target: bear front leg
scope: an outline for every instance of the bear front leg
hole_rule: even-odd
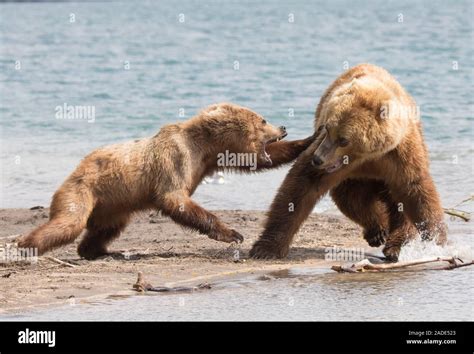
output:
[[[417,236],[417,230],[413,224],[398,203],[395,203],[391,197],[387,204],[390,217],[389,235],[387,237],[384,247],[382,251],[388,261],[393,262],[398,261],[399,254],[402,247],[405,243]]]
[[[266,149],[266,152],[269,154],[272,161],[272,168],[291,162],[294,160],[313,143],[315,139],[315,135],[313,135],[304,139],[291,141],[287,141],[283,140],[269,144]]]
[[[397,191],[394,198],[398,199],[398,205],[403,208],[404,213],[414,225],[420,234],[423,240],[429,240],[436,239],[438,244],[445,244],[447,240],[447,228],[444,222],[444,214],[439,197],[431,176],[425,176],[417,180],[390,189]],[[404,194],[399,192],[404,190]]]
[[[395,227],[390,227],[390,232],[386,240],[384,247],[382,251],[388,261],[393,262],[397,262],[402,246],[412,239],[417,235],[417,230],[411,222],[405,218],[405,220],[399,225]]]
[[[312,166],[311,161],[315,149],[307,149],[298,159],[295,164],[290,170],[272,203],[265,226],[264,230],[258,241],[254,244],[250,252],[250,257],[267,259],[274,258],[282,258],[288,255],[290,245],[295,235],[304,221],[312,211],[317,201],[328,192],[328,190],[339,183],[345,172],[340,170],[332,174],[325,174],[317,170]]]
[[[244,239],[242,235],[235,230],[227,228],[217,217],[200,206],[183,193],[178,192],[176,193],[170,193],[164,198],[163,203],[159,207],[165,215],[169,216],[174,221],[179,224],[207,235],[212,239],[228,243],[233,242],[241,243]]]

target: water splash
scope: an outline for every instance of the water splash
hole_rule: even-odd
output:
[[[435,241],[422,241],[419,236],[402,247],[399,257],[399,261],[404,261],[435,257],[458,257],[464,261],[471,261],[474,257],[474,251],[472,246],[472,242],[470,243],[464,239],[452,238],[449,240],[447,245],[443,246],[437,245]]]

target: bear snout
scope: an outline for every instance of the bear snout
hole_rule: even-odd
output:
[[[325,162],[317,155],[313,155],[312,163],[314,165],[312,166],[319,167]]]

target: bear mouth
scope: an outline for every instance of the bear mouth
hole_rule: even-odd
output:
[[[325,171],[328,173],[332,173],[338,170],[343,166],[343,162],[342,158],[338,158],[333,164],[328,167],[325,168]]]
[[[272,162],[270,154],[267,153],[266,148],[268,145],[279,141],[283,139],[287,136],[287,132],[284,132],[278,136],[275,137],[268,140],[263,143],[263,159],[265,163],[266,166],[272,166],[273,162]]]

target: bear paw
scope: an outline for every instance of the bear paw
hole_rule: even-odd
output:
[[[287,256],[290,248],[283,248],[278,246],[273,242],[265,240],[258,240],[253,246],[249,253],[250,257],[257,259],[268,259],[283,258]]]
[[[397,262],[401,247],[396,245],[386,245],[382,251],[386,258],[388,262]]]
[[[22,256],[27,257],[29,254],[29,250],[34,249],[36,250],[38,255],[42,255],[44,252],[40,238],[30,236],[26,235],[28,236],[22,236],[14,241],[16,242],[19,251]]]
[[[94,247],[90,245],[80,244],[78,247],[78,252],[79,256],[88,260],[94,260],[102,256],[104,256],[108,254],[106,248],[102,247]]]
[[[18,248],[38,248],[38,244],[39,244],[35,238],[24,236],[21,237],[15,240],[17,243]]]
[[[210,238],[219,241],[229,243],[234,242],[238,243],[242,243],[244,241],[244,237],[239,233],[236,231],[232,229],[225,233],[214,235],[209,235]]]

